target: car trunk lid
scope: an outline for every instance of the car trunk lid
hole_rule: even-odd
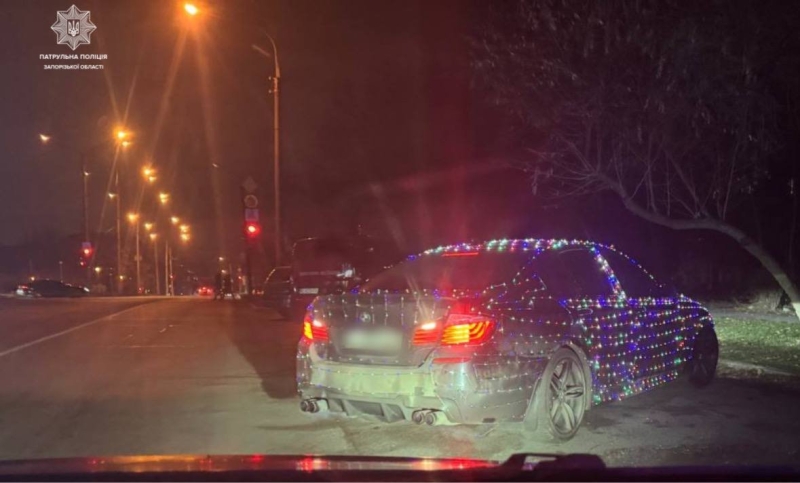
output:
[[[355,364],[376,365],[420,366],[436,346],[435,340],[425,344],[414,344],[414,333],[422,325],[444,318],[452,305],[457,301],[453,298],[407,294],[345,294],[320,297],[313,303],[313,318],[328,326],[329,340],[321,354],[329,361]]]

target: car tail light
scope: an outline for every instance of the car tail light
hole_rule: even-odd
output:
[[[431,345],[437,343],[441,333],[438,322],[428,322],[420,326],[415,330],[413,338],[413,345]]]
[[[417,346],[424,345],[431,345],[441,341],[441,345],[467,345],[480,344],[490,339],[495,327],[495,322],[486,316],[471,313],[473,308],[469,303],[460,301],[451,308],[450,312],[443,322],[429,322],[416,328],[413,337],[413,345]]]
[[[321,321],[313,319],[310,314],[307,314],[304,319],[303,326],[303,336],[310,341],[319,342],[327,342],[329,339],[328,327]]]
[[[448,316],[447,323],[442,334],[441,345],[456,345],[479,344],[488,340],[491,336],[494,330],[495,325],[494,321],[482,316],[473,316],[456,314]]]

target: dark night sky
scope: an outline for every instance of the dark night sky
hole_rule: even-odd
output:
[[[114,125],[123,120],[136,134],[135,144],[120,160],[127,180],[136,179],[134,170],[150,159],[161,172],[160,186],[174,194],[174,210],[210,232],[221,222],[231,237],[207,233],[225,251],[236,245],[237,184],[250,174],[261,184],[264,201],[271,197],[272,101],[266,89],[271,63],[249,48],[252,42],[264,43],[257,30],[263,26],[277,38],[282,66],[282,157],[285,215],[288,233],[294,238],[342,224],[382,225],[369,217],[376,212],[383,221],[388,210],[399,219],[414,219],[430,240],[446,236],[440,223],[429,222],[449,209],[447,227],[462,233],[479,219],[465,193],[507,193],[507,182],[526,192],[518,176],[486,176],[498,169],[476,148],[490,125],[472,97],[465,37],[471,22],[468,2],[350,1],[207,2],[202,27],[193,27],[178,54],[185,25],[179,3],[156,1],[89,1],[77,6],[90,12],[97,27],[91,45],[79,47],[76,53],[107,53],[106,71],[66,72],[44,71],[40,54],[69,53],[68,47],[57,45],[51,27],[57,10],[69,7],[58,1],[5,1],[2,13],[6,49],[3,55],[1,157],[0,243],[14,243],[44,234],[81,232],[79,150],[105,140]],[[92,226],[97,228],[113,150],[100,147],[91,158]],[[38,143],[37,132],[52,133],[53,141],[45,148]],[[174,58],[176,73],[170,90],[170,65]],[[123,206],[133,208],[135,197],[130,194]],[[107,212],[102,227],[107,228],[112,219]],[[137,188],[130,182],[124,185],[131,194]],[[482,179],[477,188],[468,181]]]
[[[267,46],[257,29],[266,28],[278,41],[282,72],[282,180],[286,241],[304,236],[354,230],[359,223],[368,233],[392,237],[403,249],[411,251],[442,242],[508,236],[592,237],[612,244],[658,235],[619,211],[617,202],[595,211],[579,206],[564,212],[542,209],[530,194],[526,176],[502,166],[503,119],[486,107],[471,84],[467,36],[475,19],[469,2],[453,0],[230,1],[204,2],[205,20],[187,32],[181,3],[161,0],[82,1],[76,7],[89,11],[96,26],[91,45],[80,46],[76,53],[106,53],[105,71],[61,72],[43,70],[40,54],[69,53],[50,29],[58,11],[68,8],[73,2],[42,0],[4,0],[0,9],[3,75],[0,80],[0,245],[82,232],[79,150],[108,140],[113,126],[122,120],[135,134],[135,143],[120,159],[126,210],[138,207],[149,218],[155,217],[154,189],[146,190],[140,205],[138,169],[148,161],[160,170],[159,188],[173,193],[172,210],[194,225],[193,257],[209,262],[221,254],[235,258],[241,250],[239,183],[251,174],[261,186],[262,206],[270,213],[272,190],[272,100],[266,89],[272,63],[249,48],[252,43]],[[107,146],[95,149],[90,157],[91,229],[109,230],[113,224],[112,206],[103,204],[113,150]],[[36,137],[41,131],[54,137],[44,148]],[[265,222],[265,241],[272,235]]]

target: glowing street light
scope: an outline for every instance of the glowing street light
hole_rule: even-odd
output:
[[[151,183],[152,183],[157,179],[156,174],[156,170],[153,168],[149,166],[145,166],[142,170],[142,174],[145,180],[146,180]]]
[[[197,6],[191,3],[185,3],[184,5],[184,9],[188,15],[192,16],[196,16],[199,12],[199,10]]]
[[[190,234],[188,233],[182,233],[181,232],[180,237],[183,242],[186,242],[190,240]]]
[[[96,266],[94,269],[94,271],[98,274],[100,274],[102,270],[103,269],[99,266]]]
[[[139,219],[139,214],[137,213],[129,212],[127,215],[129,222],[134,223]]]
[[[143,225],[146,231],[150,232],[154,226],[154,223],[150,222],[145,222]]]
[[[39,134],[40,141],[44,144],[46,144],[51,138],[51,136],[44,134]]]
[[[116,134],[115,132],[116,137],[119,141],[123,141],[127,139],[129,137],[130,133],[120,128],[121,129],[117,129]]]
[[[179,217],[176,216],[172,216],[170,219],[172,224],[175,225],[179,223],[180,221]]]
[[[180,232],[186,234],[187,232],[188,234],[190,229],[189,225],[183,224],[179,226]]]
[[[116,199],[117,195],[118,194],[114,193],[109,192],[108,195],[109,199],[113,199],[112,200]]]
[[[159,200],[161,204],[165,204],[168,203],[170,196],[168,193],[161,192],[160,194],[159,192]]]
[[[151,241],[155,241],[157,239],[158,235],[157,233],[151,233],[150,232],[149,237]]]

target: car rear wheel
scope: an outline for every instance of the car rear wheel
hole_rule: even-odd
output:
[[[550,359],[543,373],[525,418],[526,426],[535,426],[537,437],[549,441],[566,441],[572,438],[577,432],[583,420],[587,406],[587,396],[589,389],[585,370],[582,362],[576,353],[568,348],[560,348]]]
[[[692,359],[688,365],[689,373],[689,381],[697,387],[704,387],[711,383],[715,376],[718,360],[719,351],[718,340],[715,331],[712,327],[708,327],[701,330],[696,339],[692,353]]]

